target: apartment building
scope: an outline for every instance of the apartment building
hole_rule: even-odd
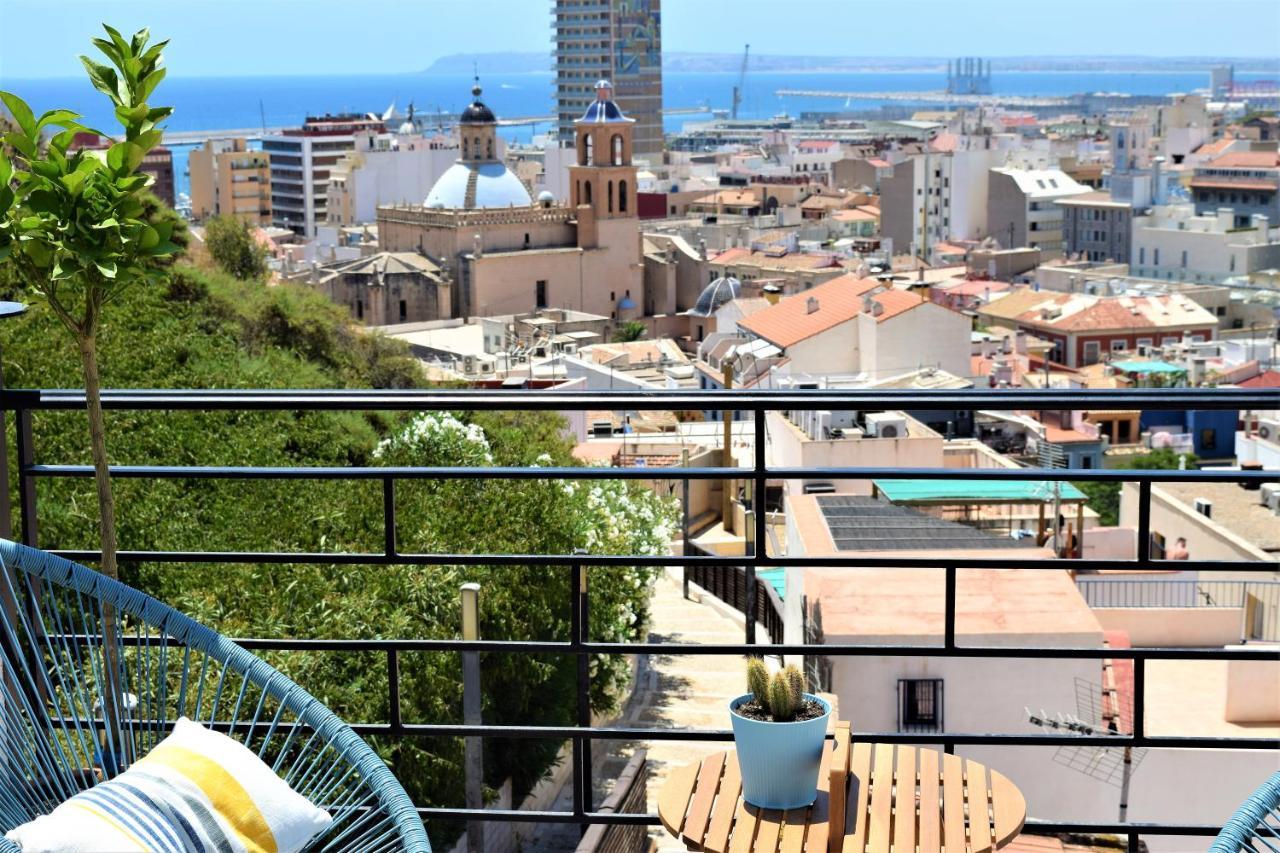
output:
[[[1252,214],[1248,226],[1240,227],[1237,211],[1227,206],[1200,216],[1191,205],[1156,206],[1148,215],[1134,218],[1130,271],[1134,276],[1195,283],[1218,284],[1262,270],[1280,267],[1280,236],[1272,227],[1272,222],[1266,215]]]
[[[976,308],[978,315],[994,325],[1008,326],[1052,343],[1049,360],[1073,368],[1101,362],[1104,354],[1130,352],[1146,347],[1176,344],[1187,338],[1194,342],[1211,340],[1216,336],[1218,321],[1215,315],[1183,295],[1130,296],[1098,296],[1081,293],[1064,293],[1040,291],[1024,287],[1004,297]]]
[[[426,137],[416,134],[386,134],[368,129],[356,135],[354,150],[341,157],[329,171],[326,211],[327,224],[340,226],[375,222],[379,205],[418,203],[425,199],[436,182],[457,160],[460,153],[456,139],[443,136]],[[495,153],[499,159],[503,156],[503,141],[498,138]]]
[[[209,139],[203,147],[192,151],[188,158],[191,192],[192,218],[198,222],[213,216],[230,215],[250,225],[265,226],[272,225],[270,156],[266,151],[249,151],[245,138]]]
[[[1044,259],[1060,257],[1064,250],[1063,208],[1056,203],[1062,199],[1091,192],[1090,188],[1080,184],[1058,169],[1033,169],[994,168],[989,173],[987,224],[991,234],[1006,247],[1027,247],[1040,249]]]
[[[1236,151],[1228,152],[1196,168],[1190,184],[1196,215],[1212,214],[1225,207],[1230,207],[1234,212],[1234,228],[1248,227],[1254,215],[1266,216],[1272,222],[1280,222],[1280,153],[1273,149],[1268,151]]]
[[[1133,206],[1130,202],[1113,199],[1111,192],[1093,191],[1059,199],[1057,203],[1062,211],[1063,254],[1077,256],[1086,261],[1127,261],[1131,245],[1133,224]]]
[[[555,78],[555,107],[561,146],[573,147],[575,136],[574,123],[595,99],[594,85],[602,77],[612,81],[618,106],[635,121],[634,157],[661,164],[663,149],[661,44],[661,0],[553,0],[553,50]]]
[[[355,150],[357,134],[370,131],[380,133],[384,131],[383,122],[356,113],[306,118],[302,126],[264,137],[262,148],[270,157],[272,223],[307,237],[314,237],[317,223],[324,224],[327,219],[328,184],[331,169],[345,155]]]
[[[991,232],[988,220],[989,170],[1003,162],[1006,151],[983,148],[913,156],[893,166],[892,174],[880,177],[882,219],[881,230],[883,236],[892,240],[896,251],[909,252],[914,255],[931,254],[931,247],[948,240],[981,239]]]

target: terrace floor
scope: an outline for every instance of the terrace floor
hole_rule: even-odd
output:
[[[726,699],[745,691],[743,670],[738,659],[720,657],[649,655],[640,665],[636,690],[618,725],[660,728],[728,728]],[[679,569],[670,569],[657,580],[652,601],[651,642],[717,643],[742,642],[742,620],[733,618],[719,602],[705,604],[683,599]],[[647,812],[657,812],[657,793],[673,769],[725,747],[712,743],[659,741],[648,743]],[[597,806],[635,750],[635,743],[618,743],[604,755],[594,755]],[[534,853],[574,850],[578,839],[577,825],[543,825],[522,849]],[[649,831],[658,851],[685,851],[685,846],[656,826]],[[570,810],[572,806],[570,786],[566,785],[552,809]],[[602,741],[596,748],[603,751]]]

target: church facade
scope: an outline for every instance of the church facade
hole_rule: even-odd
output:
[[[461,114],[458,129],[461,158],[439,179],[422,205],[379,206],[376,218],[381,251],[420,252],[432,260],[452,282],[452,314],[463,318],[527,312],[542,308],[565,308],[609,317],[616,323],[639,317],[644,303],[641,234],[636,211],[636,168],[631,161],[633,124],[614,103],[608,80],[596,84],[597,99],[575,123],[577,163],[570,167],[571,202],[559,205],[546,192],[534,201],[523,184],[496,155],[496,118],[480,99],[480,86],[473,88],[474,101]]]

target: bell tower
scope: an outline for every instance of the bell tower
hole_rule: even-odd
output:
[[[636,218],[636,169],[632,164],[633,129],[635,120],[624,116],[613,99],[613,88],[611,82],[601,79],[595,86],[596,98],[581,118],[575,120],[576,164],[570,167],[570,202],[573,207],[587,205],[592,208],[596,221]]]
[[[461,161],[467,163],[498,162],[496,143],[497,120],[493,113],[480,99],[482,89],[477,76],[471,90],[473,101],[463,111],[459,118],[458,129]]]

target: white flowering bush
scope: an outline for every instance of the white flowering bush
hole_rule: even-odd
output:
[[[659,555],[667,553],[678,515],[676,502],[630,481],[548,477],[544,479],[459,479],[401,480],[396,485],[399,548],[405,552],[529,554]],[[423,624],[407,628],[424,636],[440,635],[440,625],[456,625],[457,585],[468,580],[481,583],[481,634],[490,639],[568,641],[570,626],[569,565],[518,565],[403,568],[387,595],[397,596]],[[373,451],[376,463],[391,466],[469,466],[576,467],[558,415],[486,413],[469,418],[446,412],[417,414]],[[572,724],[575,707],[575,662],[573,656],[488,653],[483,657],[484,717],[491,724]],[[621,643],[645,638],[655,568],[631,566],[589,567],[589,632],[591,641]],[[503,772],[532,783],[550,765],[557,743],[526,740],[492,741],[487,753]],[[630,675],[625,656],[595,656],[592,661],[592,706],[597,711],[613,710]],[[411,667],[407,655],[401,680],[406,709],[438,707],[439,676],[426,677],[428,666]],[[424,752],[426,745],[397,745],[399,765],[438,760]]]

